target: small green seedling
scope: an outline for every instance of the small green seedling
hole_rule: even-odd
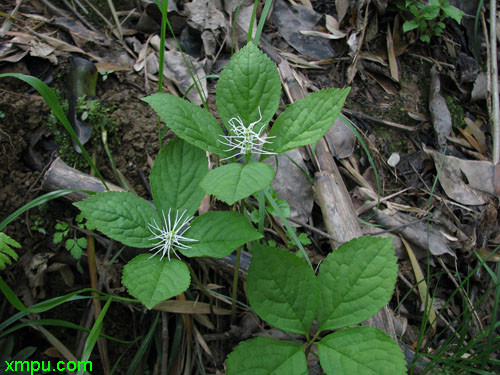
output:
[[[269,324],[285,332],[303,335],[303,340],[282,341],[274,338],[258,337],[240,343],[227,358],[227,375],[246,375],[263,374],[286,375],[303,375],[308,373],[306,354],[311,352],[311,346],[316,345],[320,364],[325,374],[331,375],[406,374],[405,361],[396,342],[377,328],[357,325],[370,317],[383,307],[391,299],[397,276],[397,266],[392,240],[373,237],[360,237],[343,245],[326,257],[319,269],[318,275],[302,260],[282,249],[255,244],[252,248],[253,260],[247,276],[247,295],[252,309]]]
[[[105,81],[107,80],[109,75],[115,72],[113,71],[115,70],[109,70],[101,69],[100,68],[99,73],[102,77],[102,80]]]
[[[66,239],[64,246],[71,254],[74,258],[78,260],[80,259],[84,249],[87,247],[87,239],[82,236],[77,236],[77,232],[73,231],[72,230],[70,234],[70,225],[66,222],[58,222],[55,227],[56,230],[53,236],[53,242],[56,244],[61,243],[64,238]],[[76,225],[81,228],[91,230],[95,229],[92,225],[88,223],[84,223],[84,218],[82,214],[78,214],[75,219]]]
[[[400,0],[397,5],[399,9],[410,12],[413,18],[404,22],[402,31],[407,32],[418,28],[420,35],[420,40],[423,42],[430,43],[431,37],[441,35],[445,28],[445,24],[444,22],[446,18],[451,18],[460,24],[464,12],[449,4],[449,0],[432,0],[425,2],[418,0]]]

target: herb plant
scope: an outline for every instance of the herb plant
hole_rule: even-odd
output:
[[[424,42],[429,43],[432,36],[438,36],[445,30],[445,24],[444,22],[446,18],[451,18],[460,24],[464,12],[449,4],[449,0],[432,0],[425,2],[418,0],[401,0],[397,5],[399,9],[410,12],[413,18],[404,22],[402,31],[407,32],[418,28],[420,35],[420,40]]]
[[[160,302],[183,293],[190,285],[190,273],[186,264],[178,258],[179,253],[187,257],[225,257],[242,244],[261,238],[262,235],[250,225],[243,215],[232,211],[210,211],[191,220],[205,195],[199,185],[208,170],[208,162],[203,151],[177,138],[168,143],[161,151],[157,157],[151,172],[150,180],[154,206],[147,201],[131,193],[121,192],[107,192],[95,195],[75,204],[89,221],[100,231],[123,244],[139,248],[152,248],[156,251],[153,256],[149,254],[141,254],[129,262],[124,268],[122,279],[130,294],[137,298],[150,309]]]
[[[73,257],[78,260],[80,259],[83,252],[83,249],[87,248],[87,241],[86,237],[79,236],[75,233],[70,233],[70,227],[67,222],[61,221],[63,222],[58,222],[55,226],[56,231],[53,236],[53,242],[56,244],[61,243],[64,238],[66,238],[64,245],[66,249],[70,252]],[[88,223],[84,223],[84,218],[82,214],[78,214],[75,218],[75,222],[77,226],[83,229],[94,230],[93,226]]]
[[[131,293],[150,309],[161,301],[184,292],[190,285],[189,268],[179,257],[223,257],[245,244],[262,238],[262,219],[258,217],[260,232],[251,225],[252,219],[237,212],[238,208],[250,206],[243,200],[253,195],[257,196],[260,217],[267,211],[281,216],[288,231],[306,261],[284,250],[254,242],[249,246],[254,255],[248,278],[248,297],[252,307],[264,320],[284,331],[306,335],[306,344],[283,342],[266,338],[254,339],[239,345],[227,361],[228,374],[306,374],[305,355],[313,344],[317,344],[321,363],[327,373],[354,373],[361,374],[404,373],[404,362],[397,344],[379,330],[367,326],[345,329],[318,339],[323,332],[358,323],[368,318],[387,303],[393,291],[397,271],[393,248],[387,240],[363,238],[344,246],[326,259],[316,278],[303,246],[285,219],[287,205],[272,196],[273,167],[262,162],[265,158],[318,141],[333,124],[349,92],[349,88],[320,90],[292,104],[278,116],[268,133],[268,126],[277,111],[281,95],[280,77],[274,63],[253,44],[250,43],[233,56],[221,73],[216,90],[216,104],[224,129],[211,113],[185,100],[166,93],[157,93],[142,99],[153,107],[164,122],[177,136],[161,150],[155,161],[150,178],[154,207],[149,202],[130,193],[116,192],[101,193],[75,204],[96,228],[110,237],[127,245],[152,250],[153,254],[140,254],[124,267],[123,282]],[[211,211],[193,218],[205,194],[209,194],[230,205],[241,202],[230,211]],[[206,151],[219,156],[219,166],[209,172]],[[373,363],[367,366],[354,364],[359,356],[363,362],[371,358]],[[318,322],[318,330],[310,331],[315,318]]]
[[[304,335],[304,340],[283,341],[266,337],[258,337],[240,343],[227,358],[227,375],[273,374],[296,375],[308,373],[306,354],[311,352],[312,345],[316,345],[320,363],[324,373],[333,375],[352,374],[405,374],[405,362],[397,343],[377,328],[366,326],[353,326],[372,316],[391,299],[397,275],[397,265],[391,240],[373,237],[360,237],[341,246],[322,261],[317,277],[305,262],[285,250],[256,244],[252,249],[253,256],[247,279],[247,295],[252,309],[265,321],[284,332]]]

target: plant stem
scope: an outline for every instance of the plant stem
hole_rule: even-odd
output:
[[[252,39],[253,29],[256,18],[258,3],[260,2],[257,0],[255,0],[250,22],[249,29],[248,28],[247,43],[249,43]]]
[[[232,294],[231,295],[232,299],[231,314],[231,322],[233,322],[235,317],[236,308],[237,294],[238,287],[239,271],[241,255],[241,248],[238,248],[236,252],[235,268],[233,276]]]
[[[294,243],[299,249],[303,257],[312,269],[313,268],[312,264],[302,244],[299,240],[288,221],[284,216],[281,210],[272,196],[269,192],[269,189],[264,190],[264,194],[266,198],[269,202],[282,221],[291,237]]]
[[[160,48],[159,65],[158,90],[158,92],[162,92],[163,88],[163,81],[165,46],[166,32],[166,28],[168,17],[168,0],[162,1],[160,10],[162,15],[161,26]],[[162,144],[161,120],[158,115],[158,131],[159,147],[161,150]]]
[[[95,250],[95,246],[94,237],[88,233],[87,238],[87,252],[89,272],[90,282],[92,289],[99,290],[99,287],[97,277],[97,272]],[[108,354],[107,343],[103,337],[99,337],[97,342],[103,368],[105,374],[109,374],[110,370],[110,364]],[[101,306],[96,292],[92,292],[93,297],[94,317],[97,322],[98,317],[101,312]],[[94,165],[96,162],[96,156],[95,151],[93,155],[93,159]],[[93,169],[90,170],[90,175],[94,176],[95,174]],[[102,334],[105,331],[101,330]]]
[[[498,84],[497,42],[496,27],[496,0],[490,0],[490,50],[491,48],[490,57],[490,74],[492,105],[491,114],[490,118],[492,122],[493,153],[493,164],[495,165],[499,163],[500,159],[500,137],[499,122],[500,108],[498,95],[499,91]]]

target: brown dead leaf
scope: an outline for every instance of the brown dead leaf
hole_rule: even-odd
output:
[[[409,243],[403,238],[401,238],[404,245],[407,251],[412,267],[415,277],[418,292],[423,306],[425,306],[427,316],[432,328],[432,332],[434,333],[436,329],[437,323],[436,313],[432,297],[427,285],[426,280],[418,261]]]
[[[214,306],[211,307],[208,303],[186,300],[166,300],[168,301],[163,301],[154,307],[155,311],[156,310],[174,313],[185,314],[211,314],[212,312],[217,315],[230,315],[232,311]]]
[[[399,82],[399,78],[398,67],[395,55],[393,42],[392,35],[389,23],[387,25],[387,37],[386,41],[387,45],[387,53],[391,76],[396,82]]]
[[[325,17],[325,24],[327,29],[332,35],[336,35],[340,38],[344,37],[347,35],[341,31],[340,32],[340,27],[339,23],[333,16],[326,14]]]
[[[467,125],[467,127],[471,132],[471,133],[474,137],[479,143],[484,150],[486,150],[487,149],[486,144],[486,138],[484,133],[481,129],[482,121],[479,119],[475,121],[473,121],[467,117],[465,117],[464,120]]]
[[[307,168],[298,149],[294,149],[282,154],[277,155],[277,164],[274,157],[266,159],[264,162],[272,166],[276,172],[276,176],[272,183],[273,189],[278,193],[278,198],[286,200],[290,206],[291,210],[291,218],[303,222],[308,222],[313,209],[313,195],[311,183],[304,175],[302,171],[307,169]],[[279,169],[276,171],[276,166]]]
[[[467,205],[483,205],[485,201],[482,196],[481,192],[485,192],[491,194],[495,194],[494,179],[494,173],[495,169],[492,163],[487,161],[464,160],[456,157],[444,155],[436,151],[429,149],[424,146],[424,151],[432,156],[437,170],[439,171],[438,178],[443,189],[448,197],[460,203]]]
[[[349,1],[347,0],[336,0],[335,3],[338,19],[338,23],[340,24],[345,16],[349,7]]]
[[[433,127],[437,135],[439,145],[442,146],[446,145],[447,139],[451,132],[452,126],[452,121],[451,116],[444,98],[440,93],[440,80],[437,66],[434,64],[430,71],[431,81],[429,103],[429,109],[431,114]]]
[[[42,353],[51,358],[64,358],[60,352],[53,346],[51,346]]]
[[[356,137],[352,130],[341,119],[337,118],[332,127],[328,131],[325,136],[328,144],[333,154],[333,156],[340,159],[348,157],[353,153],[355,147],[356,141]]]
[[[474,82],[473,89],[471,93],[471,102],[473,102],[486,99],[488,95],[486,74],[484,72],[480,72],[477,76]]]
[[[132,68],[124,66],[118,65],[104,61],[95,64],[96,67],[99,72],[101,71],[105,71],[109,72],[110,71],[116,72],[125,71],[129,71],[133,70]]]
[[[496,193],[497,197],[500,197],[500,163],[498,163],[495,165],[494,174],[494,189]]]
[[[469,128],[458,128],[459,131],[464,137],[470,145],[470,146],[476,150],[480,153],[484,153],[486,149],[482,147],[477,140],[473,137],[472,133]]]

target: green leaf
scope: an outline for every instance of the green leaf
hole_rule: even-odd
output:
[[[289,218],[290,216],[291,209],[289,205],[286,200],[282,199],[276,199],[275,201],[278,206],[283,214],[284,218]],[[267,205],[266,208],[267,212],[271,215],[275,216],[279,216],[278,214],[274,209],[272,205]]]
[[[282,153],[291,149],[317,142],[331,127],[339,114],[341,109],[351,88],[345,88],[343,89],[329,89],[318,91],[308,96],[297,101],[288,107],[276,120],[267,138],[273,142],[267,146],[267,150],[278,153]],[[269,137],[277,137],[273,139]]]
[[[464,15],[464,12],[451,5],[448,4],[448,5],[441,8],[446,17],[452,18],[454,20],[459,24],[461,23],[462,16]]]
[[[167,215],[170,208],[181,213],[186,209],[186,217],[192,216],[198,208],[204,196],[204,192],[199,186],[200,181],[208,173],[208,161],[204,151],[186,142],[179,138],[176,138],[168,143],[160,152],[156,159],[150,175],[151,188],[154,202],[158,212],[163,212]]]
[[[439,15],[440,11],[440,6],[438,5],[430,5],[423,8],[421,15],[422,18],[429,21],[436,19]]]
[[[140,300],[147,308],[151,309],[160,302],[180,294],[187,290],[190,284],[190,274],[187,265],[183,262],[177,259],[172,259],[169,261],[166,257],[161,260],[159,256],[152,257],[148,254],[141,254],[129,262],[123,269],[122,282],[127,288],[130,294]]]
[[[124,192],[107,192],[98,194],[81,201],[73,204],[79,208],[88,220],[100,231],[111,238],[128,246],[143,248],[151,247],[152,243],[150,239],[152,234],[147,225],[158,219],[158,215],[150,204],[145,200],[133,194]]]
[[[256,244],[252,249],[252,262],[248,272],[247,283],[247,296],[253,310],[263,319],[275,327],[284,331],[307,335],[310,330],[318,308],[319,298],[319,287],[314,273],[311,267],[301,259],[285,250]]]
[[[220,200],[225,202],[231,205],[238,201],[266,188],[272,181],[274,177],[274,172],[272,167],[263,163],[255,162],[244,165],[237,163],[231,163],[215,169],[209,172],[202,181],[200,185],[204,189],[206,193],[214,195]]]
[[[189,102],[188,101],[166,93],[156,93],[141,99],[150,104],[169,128],[173,130],[175,134],[189,143],[204,150],[214,153],[220,156],[226,157],[231,156],[224,150],[226,146],[222,145],[219,141],[224,134],[220,125],[212,114]]]
[[[423,42],[428,43],[430,43],[430,36],[426,34],[422,34],[424,35],[421,35],[419,39]]]
[[[320,287],[320,302],[318,314],[318,325],[320,330],[330,330],[359,323],[364,320],[369,318],[389,302],[393,292],[397,275],[397,261],[394,255],[395,251],[390,238],[371,237],[367,236],[349,241],[330,254],[321,265],[318,275],[318,279]]]
[[[278,108],[281,92],[280,78],[275,64],[252,43],[249,43],[232,57],[220,74],[220,78],[217,84],[216,97],[217,109],[225,126],[232,117],[240,117],[243,123],[247,126],[251,123],[259,120],[259,107],[262,115],[258,129],[267,124],[272,118]]]
[[[327,375],[384,375],[388,374],[395,375],[401,375],[406,374],[405,359],[397,343],[384,333],[376,328],[368,326],[363,326],[342,330],[326,336],[318,343],[318,352],[321,366]]]
[[[231,211],[211,211],[194,219],[189,228],[183,235],[188,238],[195,239],[199,242],[188,243],[192,247],[185,250],[178,249],[182,254],[188,257],[198,257],[207,256],[219,258],[224,257],[228,255],[237,248],[248,242],[254,241],[263,237],[242,215]]]
[[[406,32],[410,31],[419,27],[418,22],[415,20],[408,20],[410,21],[405,21],[403,25],[403,31]]]
[[[12,248],[21,248],[21,245],[15,240],[3,232],[0,232],[0,270],[4,269],[8,265],[12,264],[10,257],[16,262],[18,258],[18,254]]]
[[[286,342],[270,338],[258,337],[240,343],[228,357],[226,361],[227,375],[303,375],[308,373],[306,359],[304,352],[302,347],[294,343]]]

